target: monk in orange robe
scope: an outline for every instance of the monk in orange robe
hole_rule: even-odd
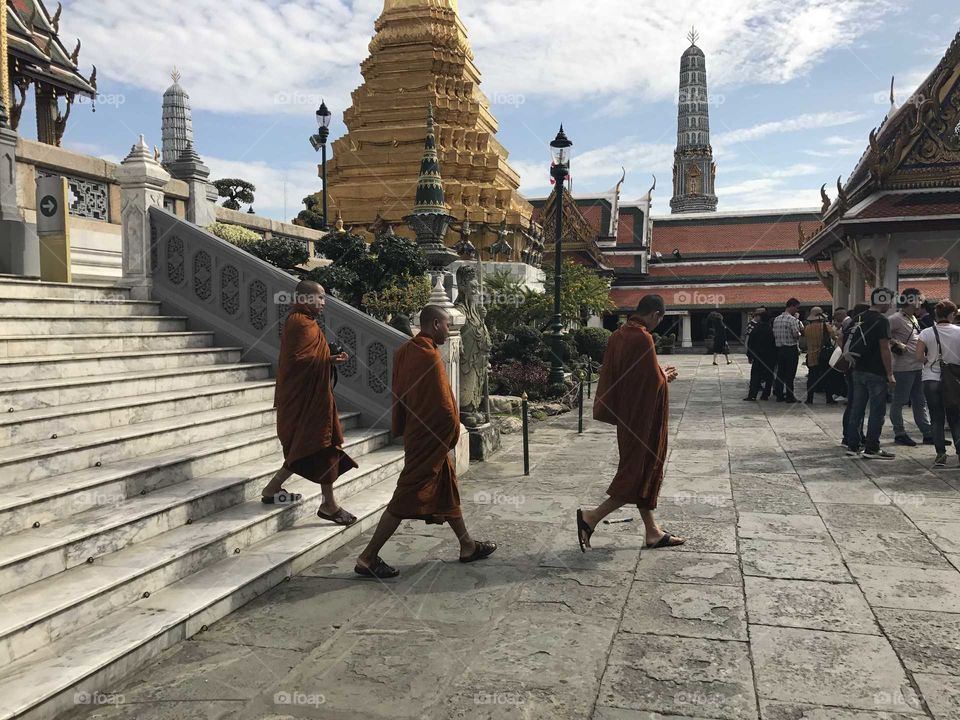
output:
[[[472,562],[488,557],[497,548],[496,543],[472,540],[463,521],[455,469],[449,455],[459,439],[460,423],[458,408],[438,347],[445,343],[449,335],[449,315],[440,306],[426,306],[420,316],[421,331],[395,353],[392,380],[393,405],[392,414],[393,434],[404,438],[404,464],[393,496],[382,516],[371,540],[359,557],[355,570],[358,575],[380,578],[396,577],[400,572],[379,558],[379,552],[404,519],[420,520],[434,524],[448,523],[455,533],[460,545],[460,563]]]
[[[652,332],[663,319],[666,309],[661,295],[647,295],[641,299],[636,312],[610,337],[604,357],[595,397],[594,419],[616,425],[620,459],[617,473],[607,491],[609,498],[593,510],[577,509],[578,540],[582,551],[590,545],[590,538],[599,522],[612,512],[628,504],[637,505],[645,527],[645,540],[647,548],[659,548],[683,544],[686,540],[661,529],[654,516],[667,456],[668,426],[668,384],[678,376],[675,367],[660,368]]]
[[[316,321],[325,306],[325,290],[317,282],[305,280],[297,284],[295,302],[283,326],[275,392],[278,434],[284,453],[284,464],[262,491],[262,501],[267,504],[289,504],[303,499],[299,494],[286,492],[281,485],[294,473],[321,485],[323,499],[317,514],[322,518],[341,525],[352,525],[357,518],[340,507],[334,498],[334,485],[340,474],[359,466],[342,449],[344,437],[333,392],[332,368],[349,360],[346,352],[332,357],[326,337]]]

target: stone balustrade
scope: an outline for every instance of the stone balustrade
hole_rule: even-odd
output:
[[[187,316],[196,327],[215,331],[217,343],[243,346],[245,360],[277,363],[282,324],[289,310],[297,279],[162,208],[149,207],[151,231],[150,245],[152,276],[152,296],[163,303],[165,310]],[[394,353],[409,337],[332,297],[328,297],[321,324],[329,340],[339,342],[350,356],[350,360],[338,368],[337,399],[344,409],[360,411],[365,425],[389,427],[392,400],[389,387]]]

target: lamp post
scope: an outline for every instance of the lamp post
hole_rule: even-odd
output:
[[[318,133],[310,137],[310,141],[315,151],[317,150],[321,151],[321,172],[323,191],[322,201],[323,223],[323,229],[328,230],[328,196],[326,172],[326,146],[332,114],[328,109],[323,100],[316,113],[316,117],[318,128]]]
[[[562,125],[555,139],[550,144],[553,161],[551,167],[551,175],[556,184],[557,199],[556,204],[554,263],[555,267],[554,288],[554,311],[551,338],[552,352],[551,365],[548,378],[549,384],[562,384],[564,379],[562,355],[562,329],[563,325],[561,311],[562,250],[563,194],[563,185],[568,175],[572,142],[566,137]]]

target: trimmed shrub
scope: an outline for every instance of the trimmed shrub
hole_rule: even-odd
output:
[[[610,337],[612,333],[604,328],[597,328],[591,327],[578,329],[574,334],[574,339],[579,355],[586,355],[592,360],[596,362],[602,362],[605,351]]]
[[[233,225],[219,222],[214,222],[205,229],[221,239],[246,249],[248,244],[253,243],[262,239],[258,233],[238,225]]]

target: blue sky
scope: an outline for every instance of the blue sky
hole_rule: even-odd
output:
[[[721,211],[782,207],[819,207],[819,185],[847,176],[866,146],[868,133],[887,113],[890,76],[896,75],[898,100],[903,102],[938,61],[960,28],[960,9],[953,0],[596,0],[460,0],[460,9],[492,109],[500,124],[499,138],[522,177],[522,191],[532,198],[549,192],[547,144],[562,121],[574,144],[574,194],[607,191],[619,180],[621,164],[628,171],[623,196],[628,200],[643,196],[656,173],[655,214],[669,212],[679,59],[691,24],[696,24],[706,56],[711,96],[711,131],[718,166],[717,185]],[[60,33],[69,49],[82,37],[81,71],[97,65],[100,95],[95,114],[88,103],[73,108],[64,146],[117,161],[123,157],[141,132],[150,144],[160,145],[160,102],[174,65],[192,99],[196,147],[217,177],[241,176],[258,184],[256,212],[281,219],[295,216],[304,195],[320,188],[315,169],[319,159],[308,143],[319,98],[324,97],[334,113],[331,138],[346,132],[341,120],[351,90],[361,83],[360,69],[383,0],[244,0],[226,5],[220,0],[156,0],[149,5],[121,0],[66,0]],[[26,110],[22,133],[34,137],[33,109]]]

